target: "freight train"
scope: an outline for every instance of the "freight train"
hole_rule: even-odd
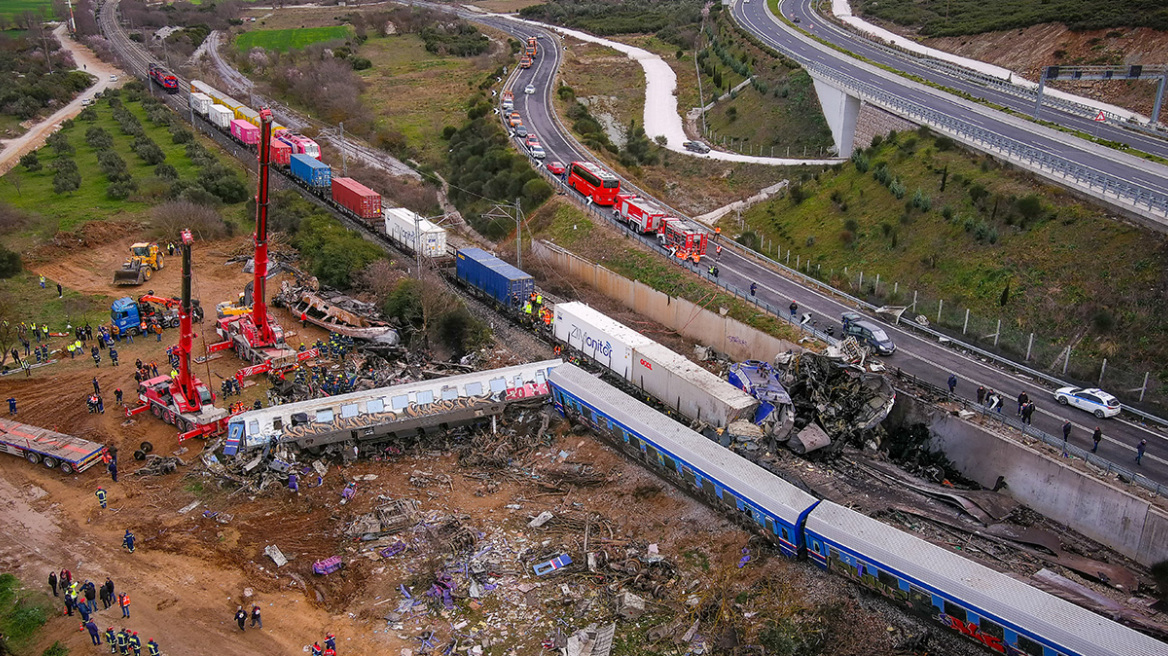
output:
[[[179,85],[177,77],[157,64],[150,64],[148,71],[148,76],[153,83],[157,84],[170,94],[176,94],[179,90]]]
[[[680,424],[669,419],[569,362],[551,370],[549,377],[553,402],[561,415],[585,425],[609,439],[633,458],[680,488],[728,514],[769,540],[788,558],[806,560],[820,568],[845,577],[926,619],[995,651],[1014,656],[1168,656],[1168,645],[935,545],[832,502],[817,498]]]

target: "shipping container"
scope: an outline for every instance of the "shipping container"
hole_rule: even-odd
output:
[[[214,88],[204,82],[197,80],[192,80],[190,84],[190,93],[201,93],[213,98],[216,94]]]
[[[224,130],[228,130],[233,119],[233,113],[231,109],[218,104],[215,104],[210,106],[209,116],[210,122],[217,127]]]
[[[243,103],[219,91],[215,90],[214,93],[210,94],[216,103],[224,106],[230,109],[234,112],[237,108],[245,106]]]
[[[271,164],[281,166],[289,166],[292,152],[290,147],[286,144],[276,139],[271,139],[269,148]]]
[[[201,116],[206,117],[213,102],[212,98],[208,95],[197,92],[190,94],[189,101],[190,106],[195,113]]]
[[[234,138],[247,145],[254,145],[259,142],[260,134],[259,128],[245,120],[235,119],[230,122],[230,133]]]
[[[634,348],[655,343],[638,332],[579,302],[556,304],[553,321],[553,333],[555,338],[605,367],[624,380],[632,382]]]
[[[290,163],[291,173],[309,187],[320,188],[331,188],[331,168],[327,165],[314,158],[303,154],[293,153],[290,157]]]
[[[242,106],[235,108],[235,118],[237,119],[246,121],[257,127],[261,127],[260,123],[259,112],[247,106]]]
[[[528,301],[534,289],[534,281],[532,276],[479,248],[465,248],[458,251],[456,257],[456,273],[459,279],[505,307],[518,308]]]
[[[381,218],[382,214],[381,199],[380,194],[366,187],[359,182],[351,178],[340,177],[332,179],[332,195],[335,202],[348,209],[360,218],[365,219],[374,219]]]
[[[426,257],[443,257],[446,252],[446,231],[440,227],[411,211],[405,208],[386,208],[383,212],[386,234],[392,239],[404,245],[408,248]]]
[[[755,398],[685,357],[655,342],[633,348],[632,384],[688,419],[704,422],[718,428],[724,428],[738,419],[752,421],[758,402]]]

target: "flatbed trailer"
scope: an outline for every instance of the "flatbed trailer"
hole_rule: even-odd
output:
[[[0,451],[25,459],[34,464],[42,463],[50,469],[57,468],[65,474],[81,472],[101,461],[106,446],[50,430],[6,419],[0,419]]]

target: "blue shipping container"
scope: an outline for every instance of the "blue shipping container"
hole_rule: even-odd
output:
[[[459,279],[481,291],[501,304],[510,307],[519,307],[530,298],[530,294],[534,291],[534,280],[531,276],[500,259],[478,248],[464,248],[457,251],[456,264],[456,272]]]
[[[331,168],[326,164],[310,156],[302,154],[292,154],[290,158],[290,166],[292,174],[310,187],[327,187],[331,189]]]

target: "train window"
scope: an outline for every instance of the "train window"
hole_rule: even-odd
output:
[[[334,417],[334,412],[331,408],[327,409],[318,410],[316,414],[316,422],[331,422]]]
[[[915,585],[910,584],[909,595],[909,601],[911,606],[918,610],[924,610],[932,607],[932,595],[927,591]]]
[[[372,414],[384,412],[384,400],[380,398],[369,400],[366,404],[366,412]]]
[[[703,478],[701,482],[703,490],[706,494],[713,496],[717,496],[716,487],[710,479]]]
[[[535,384],[543,384],[547,381],[543,370],[537,370],[535,373]]]
[[[979,628],[981,632],[987,635],[998,639],[999,641],[1004,640],[1004,628],[996,622],[988,618],[982,617],[979,621]]]
[[[452,386],[444,387],[441,391],[441,400],[456,400],[459,396],[457,388]]]
[[[782,527],[781,530],[781,535],[783,540],[790,542],[790,538],[788,530],[786,527]]]
[[[682,468],[682,474],[684,479],[696,487],[700,487],[693,470],[688,467],[683,465]]]
[[[883,570],[878,570],[877,577],[880,583],[890,588],[897,589],[899,588],[899,579],[894,575]]]
[[[1043,647],[1035,641],[1023,635],[1017,635],[1017,647],[1023,652],[1031,656],[1043,656]]]
[[[281,430],[283,425],[283,420],[279,417],[275,417],[273,420],[273,430]]]
[[[408,394],[404,394],[391,397],[391,408],[395,411],[399,411],[405,408],[409,405],[409,398]]]
[[[967,622],[967,611],[962,607],[945,599],[943,606],[944,613],[963,622]],[[1041,656],[1041,652],[1036,656]]]
[[[255,435],[259,433],[259,424],[258,420],[252,420],[248,422],[249,433]]]
[[[622,429],[621,432],[623,439],[624,442],[628,443],[630,440],[630,433],[626,430]]]
[[[583,414],[586,420],[593,423],[594,419],[592,409],[586,406],[585,405],[582,409]]]
[[[768,535],[775,535],[775,525],[771,517],[765,517],[765,523]]]
[[[350,403],[352,404],[341,405],[341,416],[344,418],[349,418],[354,417],[358,415],[358,403]]]
[[[490,380],[488,383],[493,394],[499,394],[503,393],[506,389],[506,384],[504,378],[501,377]]]
[[[419,406],[432,404],[434,401],[434,392],[431,390],[424,390],[416,392],[415,396],[416,402]]]
[[[481,382],[475,381],[466,384],[465,388],[467,396],[479,396],[483,394],[483,386]]]

